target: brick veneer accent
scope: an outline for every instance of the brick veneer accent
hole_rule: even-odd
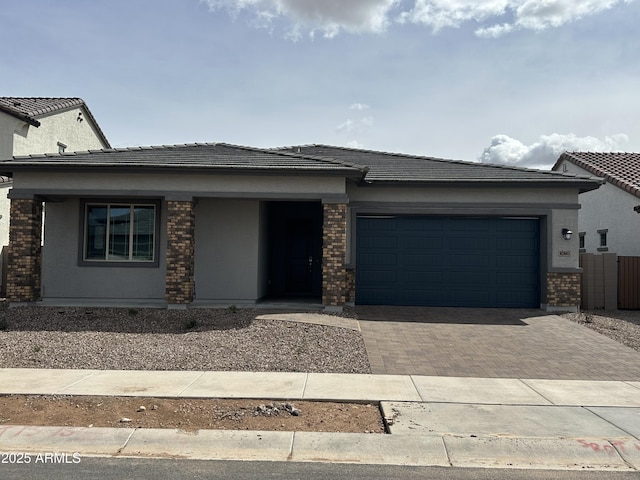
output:
[[[581,302],[581,273],[565,273],[549,272],[547,275],[547,305],[554,307],[579,307]]]
[[[8,301],[15,302],[27,302],[39,300],[41,292],[41,252],[42,218],[43,206],[42,202],[34,199],[12,199],[10,206],[10,238],[8,250],[8,264],[6,293]]]
[[[345,302],[346,274],[345,262],[346,250],[346,221],[347,205],[342,203],[323,204],[323,248],[322,271],[322,301],[324,306],[342,306]]]
[[[168,304],[188,304],[193,300],[194,292],[194,237],[195,215],[194,203],[190,201],[169,201],[167,203],[167,241],[166,262],[165,297]]]
[[[356,280],[355,269],[351,268],[346,270],[346,279],[345,298],[346,302],[355,302],[355,286]]]

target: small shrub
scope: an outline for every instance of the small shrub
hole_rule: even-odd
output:
[[[192,330],[198,327],[198,322],[195,318],[191,318],[187,320],[186,320],[184,324],[185,331],[186,330]]]
[[[238,309],[236,305],[230,305],[228,308],[229,311],[234,314],[237,313]]]
[[[33,349],[33,352],[36,353],[40,352],[42,349],[43,348],[39,345],[35,345]]]
[[[592,323],[593,319],[593,315],[590,313],[585,313],[584,316],[584,322],[587,323]]]
[[[8,330],[8,323],[6,319],[7,318],[0,318],[0,331],[4,331]]]
[[[130,308],[128,311],[128,312],[130,316],[134,316],[138,314],[138,310],[134,308]]]

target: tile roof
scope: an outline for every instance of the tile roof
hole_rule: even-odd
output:
[[[333,172],[360,179],[366,171],[366,167],[332,159],[269,149],[263,149],[219,143],[197,143],[192,144],[110,149],[56,154],[36,154],[14,157],[13,160],[0,161],[0,170],[10,171],[16,168],[47,168],[52,169],[61,168],[65,169],[93,167],[129,167],[175,169],[241,170],[246,171],[257,170],[299,172]]]
[[[503,165],[443,159],[430,157],[367,150],[314,144],[288,147],[283,147],[278,151],[291,151],[308,155],[328,157],[367,166],[368,171],[364,180],[368,183],[414,182],[431,183],[469,182],[474,183],[517,183],[521,182],[534,183],[540,182],[547,184],[573,182],[595,183],[586,190],[596,189],[600,181],[588,176],[573,175],[556,172],[528,169]]]
[[[104,167],[231,171],[236,172],[265,171],[295,173],[322,172],[344,175],[356,181],[368,184],[419,184],[426,183],[434,185],[465,184],[507,185],[525,183],[531,185],[549,186],[570,184],[583,191],[589,191],[599,187],[603,180],[594,177],[479,163],[440,159],[428,157],[319,145],[308,145],[265,149],[219,143],[198,143],[194,144],[123,148],[54,154],[36,154],[16,157],[0,162],[0,173],[8,174],[19,169],[63,169]]]
[[[110,145],[96,120],[83,99],[75,97],[67,98],[39,97],[0,97],[0,111],[6,113],[22,120],[38,128],[41,124],[37,117],[48,114],[62,111],[76,107],[83,107],[96,128],[99,135],[109,149]]]
[[[614,152],[565,152],[558,160],[552,169],[556,169],[565,160],[574,164],[597,176],[605,178],[609,182],[626,191],[640,198],[640,153]]]

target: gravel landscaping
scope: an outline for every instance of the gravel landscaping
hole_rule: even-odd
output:
[[[600,311],[584,311],[580,313],[571,313],[563,314],[562,316],[585,326],[596,331],[601,334],[606,336],[635,350],[640,352],[640,311],[627,311],[623,310],[611,311]]]
[[[176,310],[109,308],[18,307],[0,310],[0,368],[67,368],[90,369],[159,370],[275,371],[342,373],[371,373],[361,333],[349,329],[277,320],[256,320],[256,316],[274,312],[267,310],[233,308]]]

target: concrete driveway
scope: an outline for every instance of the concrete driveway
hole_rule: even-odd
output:
[[[596,380],[640,380],[640,353],[576,323],[540,310],[357,306],[355,310],[360,324],[373,373],[473,377],[527,378]]]

